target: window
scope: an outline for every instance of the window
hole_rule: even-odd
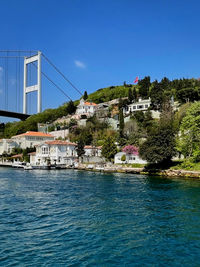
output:
[[[133,109],[136,109],[136,106],[133,106]]]
[[[137,109],[143,109],[143,105],[139,105],[138,104]]]
[[[42,154],[48,154],[49,152],[49,148],[47,147],[42,147]]]
[[[147,105],[146,103],[145,108],[148,108],[148,104]]]

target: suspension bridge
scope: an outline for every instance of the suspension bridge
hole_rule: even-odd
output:
[[[5,117],[18,118],[16,119],[24,120],[33,114],[42,112],[42,101],[44,97],[43,90],[44,79],[51,86],[62,94],[65,102],[73,99],[72,98],[71,93],[75,92],[79,97],[83,94],[50,59],[45,54],[40,51],[4,50],[0,50],[0,116]],[[51,67],[51,73],[49,76],[42,66],[48,65],[48,71]],[[56,81],[51,77],[55,77],[55,71],[57,75],[57,79]],[[62,80],[62,83],[59,81]]]

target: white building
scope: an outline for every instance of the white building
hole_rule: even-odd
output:
[[[102,147],[101,146],[97,147],[89,145],[85,145],[87,146],[84,146],[85,156],[94,157],[101,157],[101,151]]]
[[[123,113],[127,115],[131,113],[131,112],[140,111],[147,111],[151,104],[151,100],[150,98],[142,100],[143,99],[139,98],[138,102],[135,102],[128,105],[123,109]]]
[[[76,112],[77,115],[80,115],[93,116],[97,108],[97,104],[90,102],[84,101],[84,99],[82,99],[81,98],[80,103],[77,107]]]
[[[0,155],[4,154],[2,153],[6,153],[10,154],[15,147],[18,147],[18,145],[14,140],[10,139],[0,139]]]
[[[54,140],[54,136],[53,136],[50,134],[39,132],[28,131],[28,132],[18,135],[12,137],[11,139],[15,142],[17,143],[20,148],[24,149],[32,147],[34,147],[42,142]]]
[[[115,153],[114,162],[116,164],[135,164],[133,163],[142,164],[147,164],[147,162],[146,161],[141,159],[138,154],[139,153],[131,154],[127,154],[124,152],[120,152],[116,154]],[[126,160],[123,160],[124,159]]]
[[[71,142],[58,140],[53,140],[55,141],[48,141],[42,144],[39,144],[36,148],[36,153],[30,153],[30,161],[31,165],[44,165],[48,162],[52,164],[61,165],[72,165],[75,161],[77,158],[77,154],[76,150],[77,144]]]

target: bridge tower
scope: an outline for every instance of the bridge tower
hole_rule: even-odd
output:
[[[39,113],[42,111],[41,96],[41,53],[39,50],[38,53],[36,55],[24,58],[24,76],[23,95],[23,113],[26,114],[27,114],[27,94],[32,92],[37,91],[37,113]],[[27,78],[28,74],[27,69],[28,64],[35,63],[33,62],[37,62],[37,82],[35,85],[27,86]]]

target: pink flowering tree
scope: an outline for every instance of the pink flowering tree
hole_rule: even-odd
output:
[[[126,146],[121,150],[127,154],[131,154],[138,155],[138,148],[132,145],[128,145]]]

